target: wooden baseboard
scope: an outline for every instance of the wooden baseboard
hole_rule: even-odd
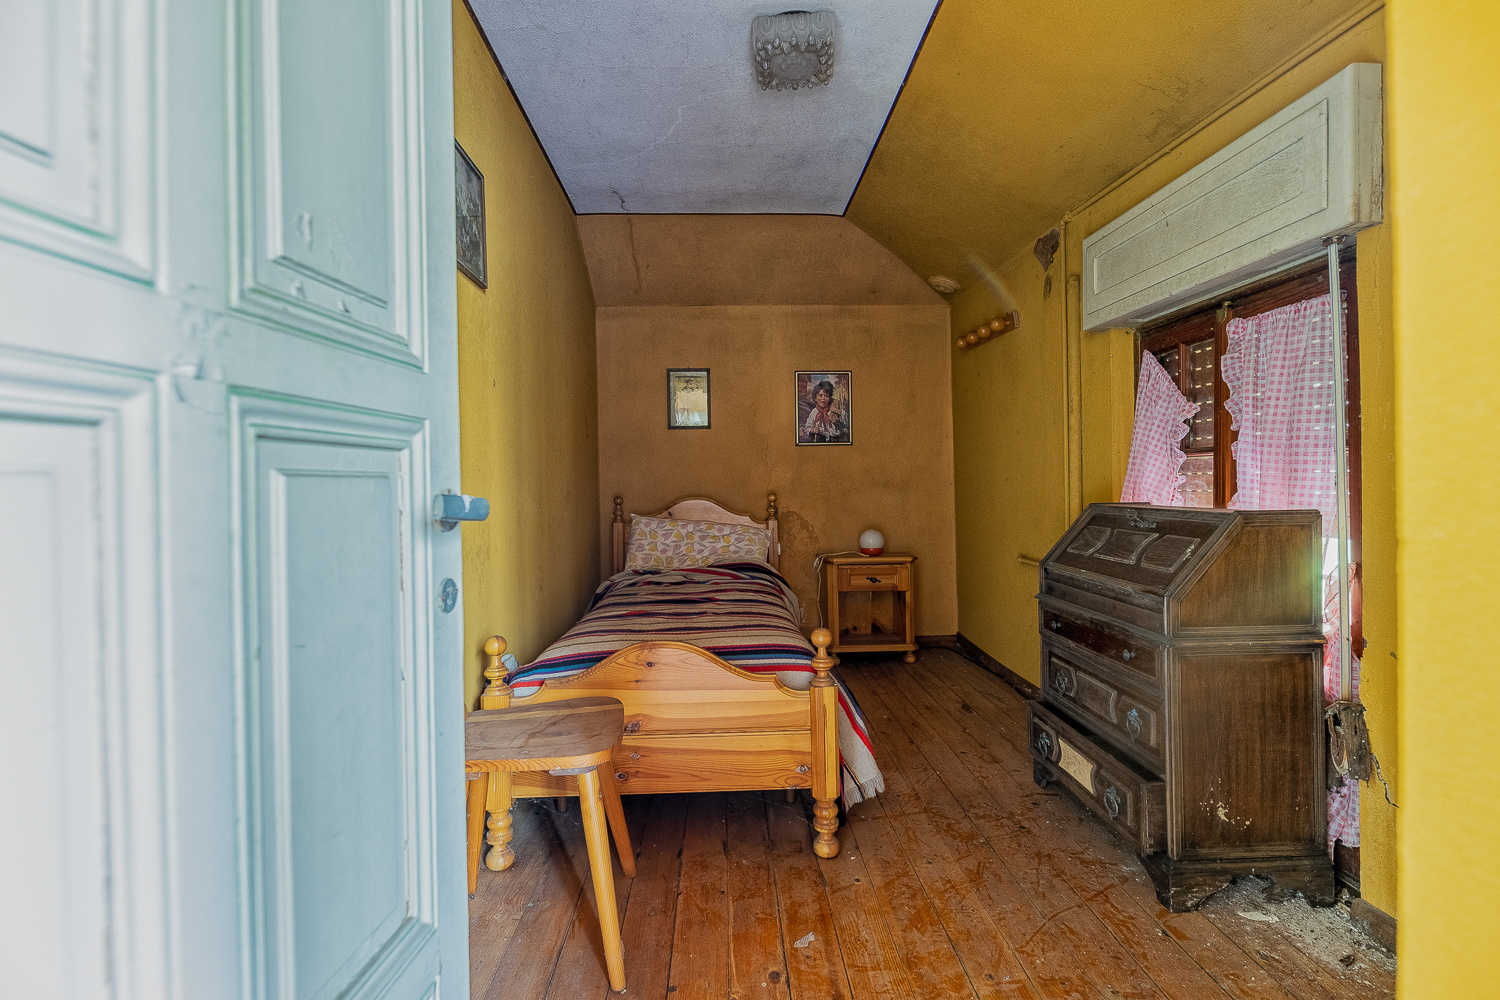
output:
[[[1397,923],[1395,918],[1360,898],[1354,898],[1350,904],[1350,917],[1352,922],[1368,933],[1383,947],[1394,955],[1396,953],[1397,935]]]
[[[918,646],[922,648],[945,648],[957,650],[960,648],[958,644],[958,636],[953,634],[946,635],[918,635],[916,639]]]
[[[1037,687],[990,655],[960,632],[955,637],[957,650],[973,662],[999,677],[1028,699],[1038,699],[1042,693]]]

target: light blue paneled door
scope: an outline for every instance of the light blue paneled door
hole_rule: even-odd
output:
[[[443,0],[0,0],[0,796],[7,817],[0,830],[0,997],[298,1000],[463,997],[468,993],[462,818],[461,606],[443,611],[442,582],[462,580],[458,532],[442,533],[430,517],[432,494],[461,488],[458,475],[450,4]]]

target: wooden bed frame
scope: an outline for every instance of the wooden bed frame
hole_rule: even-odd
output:
[[[810,788],[814,799],[814,853],[827,859],[838,855],[839,745],[837,735],[837,690],[829,672],[836,661],[826,651],[833,638],[825,628],[813,632],[815,676],[808,691],[788,689],[776,675],[747,672],[696,646],[678,641],[642,642],[626,647],[588,670],[566,678],[548,680],[534,693],[514,700],[500,660],[507,643],[497,634],[484,644],[490,659],[480,709],[494,709],[594,696],[614,697],[624,704],[625,735],[614,756],[612,772],[622,794]],[[516,797],[564,797],[577,793],[571,783],[542,772],[501,773],[491,779],[487,804],[487,867],[498,872],[513,865],[510,810]],[[764,522],[736,513],[700,496],[679,500],[654,516],[762,526],[770,531],[769,563],[779,565],[776,494],[770,493]],[[621,496],[614,497],[613,562],[616,573],[624,567],[627,525]]]

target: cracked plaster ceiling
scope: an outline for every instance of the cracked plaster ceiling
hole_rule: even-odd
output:
[[[933,14],[934,0],[875,0],[807,5],[836,12],[835,67],[830,84],[808,90],[762,91],[755,81],[749,52],[752,17],[788,8],[743,0],[700,0],[671,4],[656,0],[471,0],[472,8],[578,213],[844,213]]]

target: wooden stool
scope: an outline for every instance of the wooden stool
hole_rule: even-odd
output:
[[[625,990],[622,944],[606,826],[612,831],[624,875],[634,879],[636,870],[616,781],[611,769],[612,752],[623,734],[623,706],[616,698],[588,697],[539,705],[472,712],[465,720],[467,791],[467,845],[469,895],[475,894],[490,774],[545,770],[554,775],[573,775],[577,777],[581,811],[610,986],[619,993]],[[607,767],[602,781],[596,768]]]

